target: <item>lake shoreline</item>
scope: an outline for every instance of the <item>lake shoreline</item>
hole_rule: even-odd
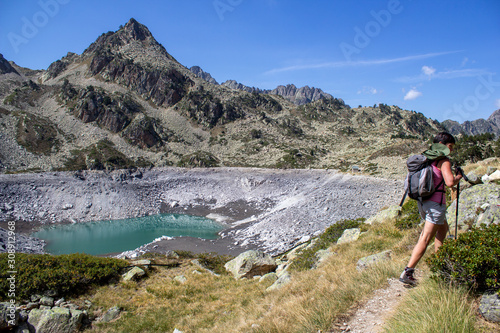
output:
[[[99,171],[53,172],[32,174],[0,175],[0,226],[9,221],[16,221],[16,229],[21,233],[26,233],[40,226],[61,223],[82,223],[99,220],[107,220],[137,217],[162,213],[178,213],[222,219],[229,227],[221,232],[221,239],[217,241],[203,241],[195,239],[180,238],[154,244],[152,250],[161,251],[183,249],[199,252],[237,253],[246,249],[258,249],[271,254],[281,253],[293,247],[308,237],[314,237],[339,220],[370,216],[385,206],[398,203],[402,195],[402,179],[387,179],[341,173],[334,170],[285,170],[246,168],[208,168],[204,169],[168,168],[121,170],[109,172]]]

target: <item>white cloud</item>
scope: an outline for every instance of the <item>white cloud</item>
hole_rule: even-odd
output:
[[[373,87],[364,86],[362,89],[358,90],[357,94],[365,94],[374,95],[380,92],[380,91]]]
[[[416,88],[412,88],[404,97],[404,100],[413,100],[423,95],[422,94],[422,93],[416,90]]]
[[[435,71],[432,75],[432,79],[451,79],[467,77],[477,77],[482,75],[496,74],[483,69],[461,69],[457,70],[451,70],[439,72]],[[394,80],[396,82],[406,83],[410,83],[421,82],[429,79],[429,76],[425,75],[422,73],[416,76],[411,76],[401,77]],[[423,73],[423,67],[422,70]]]
[[[274,74],[284,72],[294,71],[301,70],[322,69],[327,68],[340,68],[362,66],[369,66],[382,65],[402,62],[418,60],[432,58],[454,53],[461,52],[462,51],[449,51],[447,52],[441,52],[413,55],[403,57],[384,59],[361,60],[359,61],[342,61],[332,62],[314,63],[310,63],[294,65],[286,67],[279,68],[275,68],[265,72],[264,74]]]
[[[436,69],[432,67],[427,66],[423,66],[422,69],[423,74],[429,76],[429,77],[435,73],[436,71]]]
[[[495,102],[495,106],[500,109],[500,99],[497,99]]]

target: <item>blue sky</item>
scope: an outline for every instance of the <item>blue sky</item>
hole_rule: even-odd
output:
[[[315,1],[293,0],[152,0],[148,1],[116,0],[54,0],[14,1],[0,0],[0,53],[20,66],[43,70],[70,51],[80,54],[102,33],[116,30],[132,17],[149,28],[154,36],[179,62],[188,67],[198,65],[213,76],[219,83],[233,79],[246,85],[267,89],[291,83],[299,87],[306,85],[320,88],[354,107],[383,103],[422,113],[426,116],[440,121],[451,119],[461,122],[487,117],[500,106],[500,0],[322,0]]]

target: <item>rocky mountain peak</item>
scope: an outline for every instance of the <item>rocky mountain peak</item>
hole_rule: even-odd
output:
[[[153,37],[151,33],[147,27],[142,24],[138,22],[133,18],[131,18],[126,24],[123,28],[123,32],[131,39],[140,40],[146,40],[147,38],[151,38]]]
[[[156,41],[152,34],[146,26],[131,18],[125,25],[115,32],[111,31],[103,34],[83,52],[82,57],[88,57],[101,56],[103,55],[129,59],[143,64],[147,64],[153,67],[164,67],[165,62],[173,61],[177,62],[166,50],[161,44]]]
[[[11,73],[19,74],[12,66],[3,56],[4,55],[0,54],[0,74],[4,74]]]
[[[234,80],[226,80],[222,85],[232,89],[243,90],[252,93],[257,93],[274,95],[278,95],[283,97],[293,103],[297,105],[302,105],[322,99],[331,99],[334,97],[329,94],[322,91],[321,89],[307,86],[307,85],[298,89],[294,84],[280,85],[275,88],[271,90],[266,89],[264,90],[258,88],[246,86]]]
[[[218,85],[218,83],[210,74],[210,73],[204,71],[201,67],[197,66],[193,66],[188,69],[197,76],[210,83],[216,85]]]
[[[497,126],[499,129],[500,127],[500,109],[499,109],[495,111],[486,119],[490,122],[491,122]]]

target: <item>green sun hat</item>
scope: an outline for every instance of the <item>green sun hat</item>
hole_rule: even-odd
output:
[[[433,143],[428,150],[424,151],[422,154],[428,158],[428,159],[435,160],[441,159],[447,157],[450,153],[450,149],[445,145],[441,143]]]

